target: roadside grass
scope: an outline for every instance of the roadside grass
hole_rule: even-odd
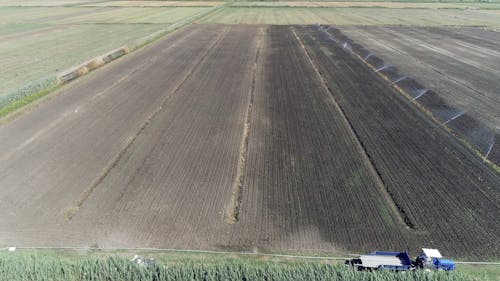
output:
[[[267,259],[260,257],[219,256],[204,254],[157,254],[155,266],[140,266],[130,261],[133,254],[127,253],[77,252],[40,250],[21,251],[0,253],[0,280],[49,280],[53,281],[72,280],[78,281],[89,280],[127,281],[156,280],[291,280],[368,280],[373,281],[384,280],[417,281],[422,280],[431,281],[435,280],[444,281],[452,280],[457,281],[470,280],[470,276],[476,277],[475,271],[461,272],[427,272],[423,271],[399,273],[385,271],[373,272],[360,272],[336,263],[321,261],[313,261],[278,259]],[[486,275],[476,276],[480,278],[471,280],[489,280]],[[146,259],[152,256],[143,255]]]
[[[0,96],[0,118],[1,118],[34,101],[50,93],[58,88],[57,79],[55,78],[50,78],[44,79],[34,82],[8,95],[4,96]]]

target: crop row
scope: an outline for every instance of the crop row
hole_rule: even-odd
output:
[[[389,272],[361,272],[336,265],[307,262],[280,263],[272,262],[261,262],[231,259],[214,262],[189,261],[181,263],[174,263],[156,264],[152,266],[140,266],[123,257],[104,257],[90,256],[75,258],[51,255],[1,254],[0,259],[0,281],[37,280],[65,281],[69,280],[82,281],[98,281],[102,280],[115,281],[151,281],[174,280],[201,280],[205,281],[220,280],[256,280],[291,281],[295,280],[364,281],[424,281],[449,281],[464,281],[468,279],[459,273],[435,272],[437,273],[415,272],[404,274]]]

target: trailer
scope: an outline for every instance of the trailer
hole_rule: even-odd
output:
[[[404,271],[420,269],[431,270],[444,270],[448,271],[456,268],[453,260],[443,259],[442,256],[437,249],[432,249],[424,248],[419,256],[413,261],[411,259],[408,252],[375,251],[369,254],[359,256],[359,258],[344,261],[346,265],[356,268],[359,270],[383,270]]]
[[[376,251],[366,255],[360,255],[358,259],[354,259],[346,261],[346,265],[349,265],[355,267],[359,270],[374,270],[385,269],[399,271],[403,271],[410,270],[412,266],[412,262],[407,252],[394,252],[380,251]]]

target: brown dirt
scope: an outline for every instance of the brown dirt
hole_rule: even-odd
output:
[[[414,251],[421,246],[437,246],[446,253],[464,256],[490,256],[498,253],[498,177],[446,133],[428,121],[424,115],[403,100],[375,73],[317,34],[313,28],[295,27],[299,41],[289,26],[192,25],[138,52],[105,66],[64,88],[60,94],[0,127],[0,244],[20,246],[79,246],[257,250],[320,253],[336,251],[394,250],[409,249]],[[387,205],[387,197],[377,184],[378,176],[399,209],[415,223],[416,229],[408,229],[398,221],[398,213]],[[226,223],[226,213],[236,183],[241,183],[238,198],[238,222]],[[377,174],[370,172],[370,161]]]
[[[494,128],[500,123],[500,99],[498,93],[498,82],[500,78],[500,53],[497,48],[500,43],[500,33],[475,28],[445,28],[427,27],[423,28],[409,27],[372,27],[341,27],[340,30],[356,42],[361,44],[385,61],[385,63],[397,66],[402,73],[417,80],[423,85],[437,93],[450,104],[467,110],[477,118]]]

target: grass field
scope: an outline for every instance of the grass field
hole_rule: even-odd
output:
[[[318,23],[322,24],[345,25],[406,25],[429,26],[483,26],[495,29],[500,27],[500,10],[460,10],[448,9],[444,10],[426,9],[396,9],[374,8],[299,8],[259,7],[255,8],[237,7],[229,7],[211,14],[202,21],[208,23],[243,24],[314,24]]]
[[[0,7],[0,58],[3,66],[0,70],[0,95],[14,91],[31,82],[51,76],[67,68],[77,65],[98,55],[127,44],[133,43],[134,41],[166,28],[171,24],[205,11],[211,8],[193,7],[134,8],[68,7]]]

